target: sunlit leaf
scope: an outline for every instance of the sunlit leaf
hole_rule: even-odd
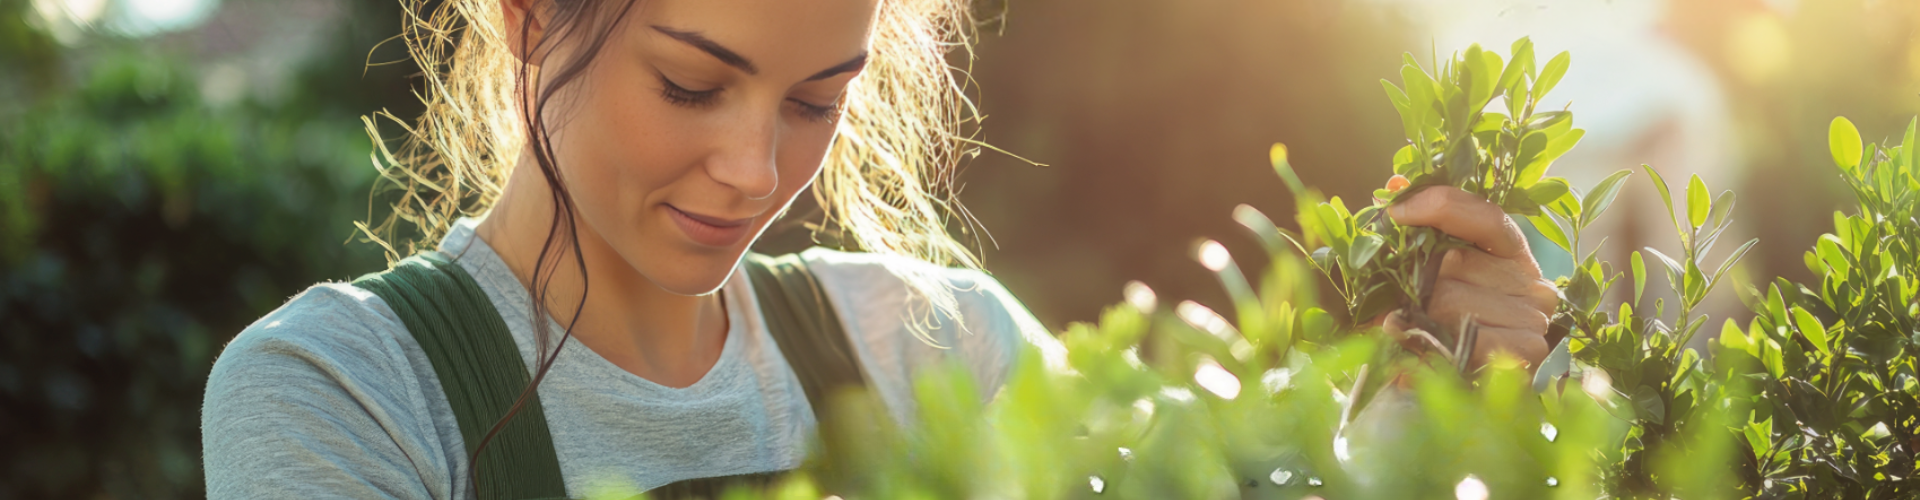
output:
[[[1697,228],[1703,226],[1708,218],[1711,200],[1710,194],[1699,175],[1693,175],[1689,182],[1687,193],[1688,218],[1691,227]]]
[[[1616,198],[1625,179],[1631,175],[1632,171],[1628,169],[1622,169],[1610,175],[1587,192],[1582,202],[1579,228],[1590,224],[1609,208]]]
[[[1570,65],[1570,54],[1563,51],[1551,59],[1540,71],[1539,75],[1534,81],[1532,98],[1537,101],[1545,96],[1558,82],[1564,76]]]
[[[1349,250],[1349,261],[1354,268],[1364,268],[1386,241],[1378,235],[1365,234],[1355,238]]]
[[[1636,251],[1631,253],[1631,269],[1633,278],[1634,290],[1634,304],[1640,303],[1646,284],[1646,271],[1643,257],[1640,252]]]
[[[1817,319],[1803,309],[1795,306],[1791,311],[1797,329],[1824,355],[1831,355],[1831,349],[1829,345],[1829,336],[1823,324]]]
[[[1648,164],[1643,164],[1643,170],[1647,172],[1654,185],[1669,216],[1671,223],[1680,237],[1683,243],[1688,242],[1687,233],[1680,230],[1671,195],[1669,189],[1662,176],[1652,167]]]
[[[1859,164],[1862,153],[1862,144],[1861,137],[1856,127],[1844,117],[1837,117],[1830,123],[1828,140],[1830,152],[1834,161],[1842,170],[1851,172]]]
[[[1558,222],[1549,216],[1544,215],[1527,216],[1526,218],[1541,235],[1570,253],[1574,252],[1570,241],[1565,232]]]

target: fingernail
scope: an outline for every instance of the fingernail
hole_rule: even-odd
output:
[[[1392,218],[1397,220],[1405,218],[1405,203],[1395,203],[1388,206],[1387,209],[1388,215]]]

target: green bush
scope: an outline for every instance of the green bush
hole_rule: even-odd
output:
[[[138,53],[105,56],[74,89],[57,93],[0,124],[0,332],[0,408],[0,442],[8,443],[0,461],[0,498],[69,498],[102,495],[145,498],[200,496],[199,405],[208,369],[225,339],[318,279],[345,279],[382,265],[378,247],[344,244],[367,206],[343,201],[364,197],[372,184],[363,135],[348,117],[327,116],[249,102],[214,110],[199,101],[199,87],[176,63]]]

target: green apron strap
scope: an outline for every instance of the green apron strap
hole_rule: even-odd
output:
[[[387,271],[363,276],[352,283],[381,297],[398,316],[429,358],[458,422],[469,457],[487,433],[508,410],[530,382],[530,375],[507,326],[482,289],[462,267],[434,251],[403,259]],[[493,438],[475,464],[478,482],[476,496],[480,499],[566,498],[565,485],[547,423],[537,395],[532,393],[522,409]]]
[[[797,253],[774,257],[749,253],[746,267],[770,333],[788,363],[795,372],[819,423],[823,425],[831,420],[834,398],[846,390],[864,388],[866,379],[849,338],[823,288]]]
[[[802,259],[796,254],[774,257],[758,254],[747,254],[744,266],[770,334],[795,374],[824,433],[834,408],[834,398],[846,391],[863,388],[866,380],[850,341],[825,291]],[[729,489],[740,488],[762,490],[776,484],[785,474],[774,472],[683,480],[648,491],[649,497],[658,500],[719,498]]]

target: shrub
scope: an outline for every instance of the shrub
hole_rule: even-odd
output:
[[[367,194],[372,176],[365,163],[364,137],[349,120],[254,103],[213,110],[200,104],[197,84],[176,65],[146,55],[109,53],[72,91],[61,91],[0,124],[0,332],[0,408],[0,438],[7,450],[0,464],[0,498],[66,498],[102,495],[145,498],[200,497],[199,407],[208,369],[224,340],[317,279],[345,279],[382,265],[377,247],[345,244],[366,206],[344,201]]]

